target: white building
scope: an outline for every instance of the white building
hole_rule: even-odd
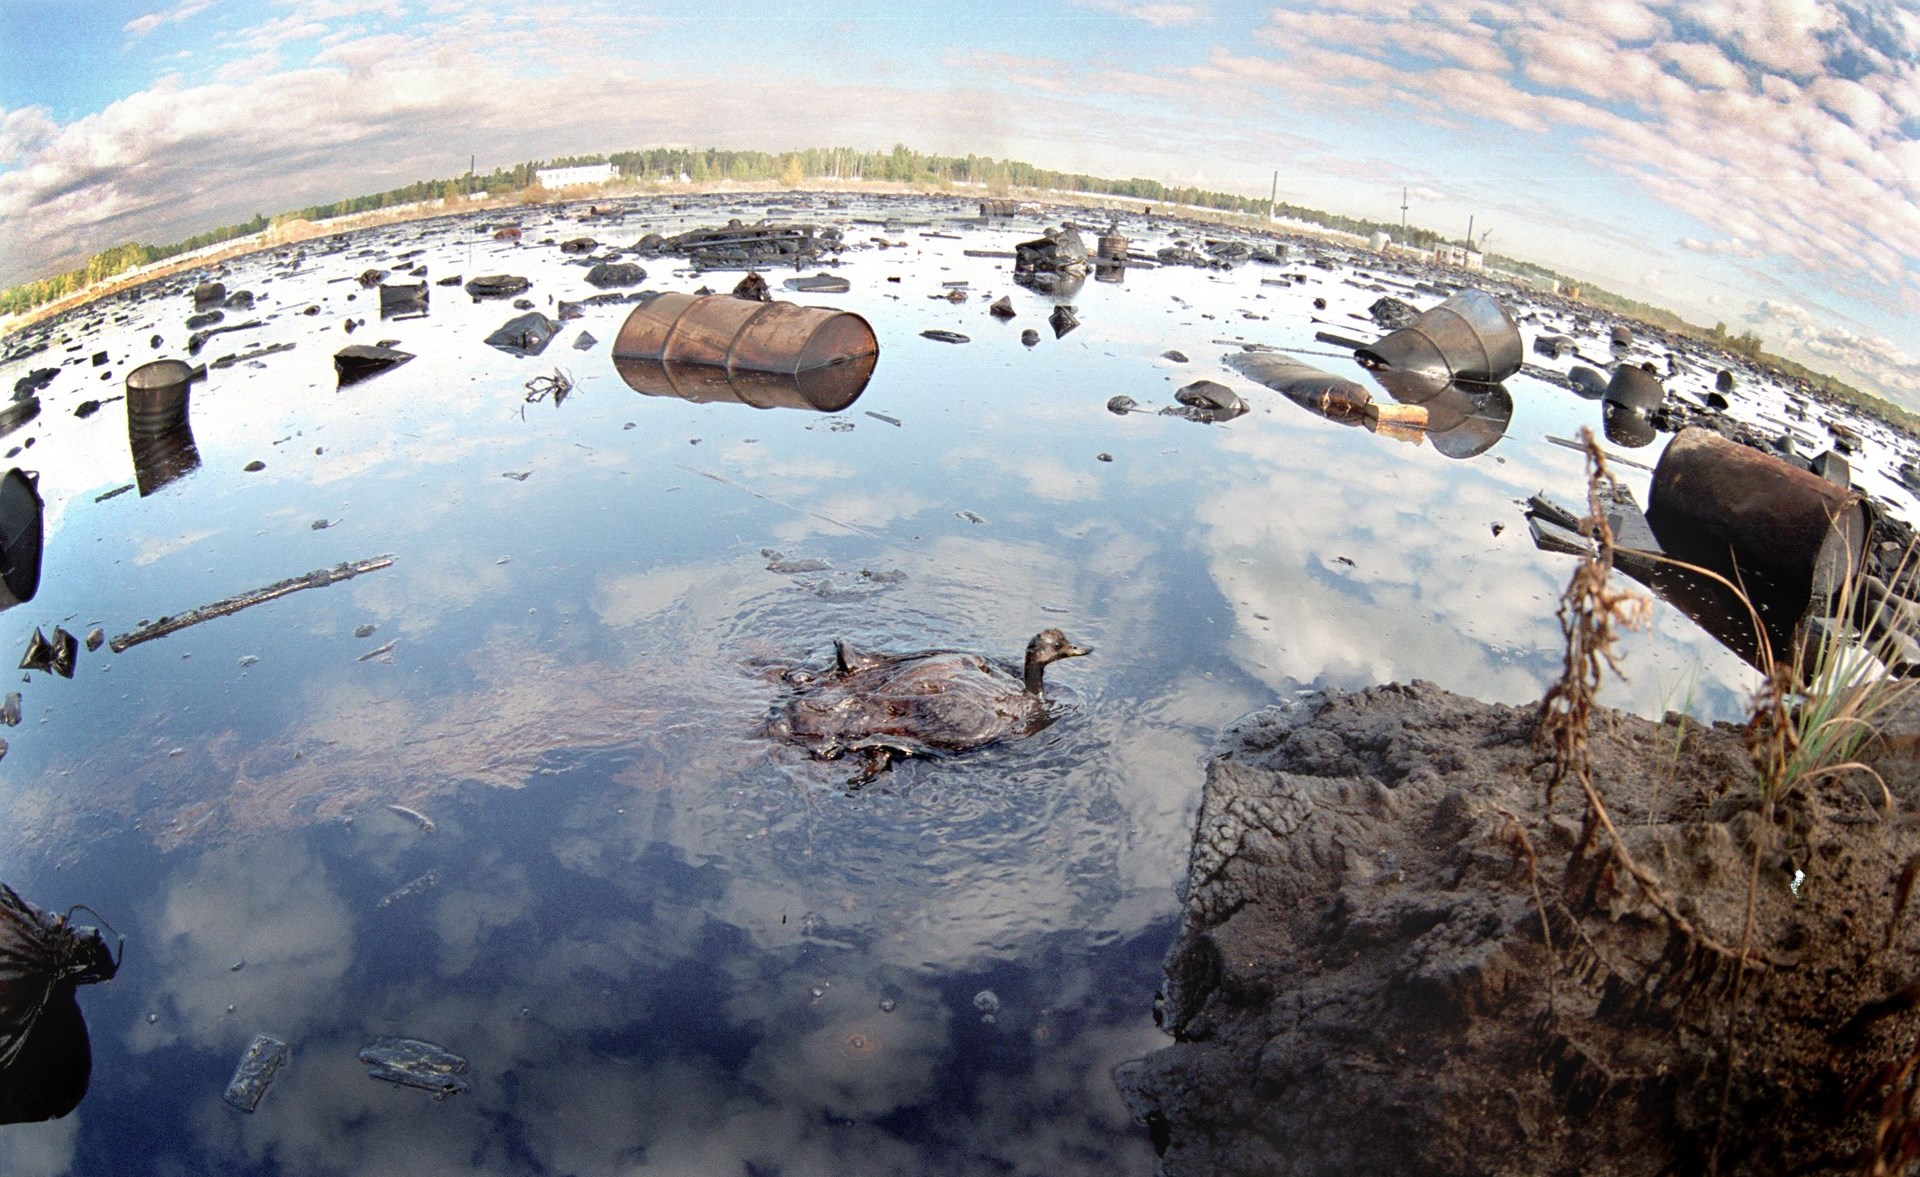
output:
[[[535,177],[540,186],[551,190],[580,185],[606,183],[615,178],[616,170],[612,163],[597,164],[535,170]]]
[[[1483,269],[1484,258],[1481,252],[1450,244],[1441,244],[1434,249],[1434,263],[1473,271]]]

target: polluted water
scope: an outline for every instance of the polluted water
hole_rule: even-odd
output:
[[[1580,503],[1584,456],[1564,445],[1618,404],[1657,427],[1652,444],[1606,441],[1639,504],[1670,426],[1721,414],[1815,456],[1848,431],[1852,484],[1906,516],[1913,443],[1743,364],[1640,329],[1616,350],[1606,316],[1510,281],[1285,233],[1193,223],[1143,207],[1037,206],[983,219],[976,200],[739,193],[482,210],[316,238],[164,277],[29,326],[0,341],[0,377],[36,410],[7,415],[0,444],[45,509],[36,585],[5,597],[0,642],[29,658],[0,780],[0,858],[19,893],[108,912],[128,947],[117,977],[84,990],[92,1084],[67,1117],[0,1130],[0,1171],[322,1173],[379,1171],[574,1172],[1152,1172],[1154,1148],[1107,1075],[1166,1041],[1152,1020],[1208,755],[1233,720],[1307,691],[1419,679],[1492,702],[1532,702],[1561,669],[1555,605],[1570,563],[1532,543],[1522,504],[1541,491]],[[1020,684],[1022,649],[1055,628],[1093,651],[1046,674],[1043,722],[974,742],[890,732],[886,769],[850,790],[859,761],[819,759],[774,729],[845,649],[884,658],[935,651],[976,653]],[[769,297],[740,307],[871,328],[873,352],[803,363],[631,355],[621,336],[635,315],[727,296],[752,271]],[[1527,345],[1521,366],[1487,387],[1395,385],[1354,356],[1411,320],[1469,289],[1496,301]],[[1742,715],[1751,678],[1739,655],[1664,603],[1602,700],[1646,716],[1683,706],[1706,720]],[[1658,367],[1662,403],[1649,414],[1644,383],[1604,399],[1620,363]]]

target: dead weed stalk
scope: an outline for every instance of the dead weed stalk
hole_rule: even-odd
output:
[[[1594,543],[1594,552],[1582,558],[1562,595],[1558,615],[1565,642],[1563,673],[1542,699],[1539,724],[1540,738],[1551,746],[1555,759],[1545,795],[1550,808],[1555,787],[1570,776],[1580,787],[1586,801],[1585,829],[1569,869],[1579,866],[1598,834],[1605,837],[1607,851],[1616,869],[1634,881],[1643,897],[1683,936],[1724,960],[1741,955],[1706,932],[1681,912],[1657,879],[1635,860],[1620,837],[1593,780],[1589,742],[1594,703],[1605,669],[1624,678],[1615,647],[1619,629],[1646,628],[1651,615],[1648,597],[1611,583],[1615,541],[1602,504],[1601,488],[1617,493],[1618,483],[1590,429],[1583,429],[1580,436],[1588,457],[1588,514],[1581,527]]]

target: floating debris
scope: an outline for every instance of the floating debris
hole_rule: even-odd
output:
[[[436,868],[411,880],[381,898],[376,904],[377,909],[385,909],[402,900],[437,886],[441,880],[441,872]]]
[[[644,268],[634,263],[618,262],[602,262],[594,266],[587,274],[586,282],[602,289],[634,286],[646,280],[647,273]]]
[[[225,1103],[250,1114],[255,1111],[280,1068],[289,1060],[289,1048],[285,1042],[264,1034],[256,1034],[243,1053],[222,1096]]]
[[[48,671],[69,679],[73,677],[78,648],[77,639],[57,625],[50,641],[37,626],[34,630],[20,664],[20,669]]]
[[[87,634],[85,641],[85,647],[90,652],[96,651],[104,644],[105,638],[104,629],[96,627]]]
[[[394,639],[375,649],[367,652],[357,657],[356,661],[364,662],[390,655],[397,648],[398,640]]]
[[[423,834],[430,835],[437,833],[437,825],[433,820],[420,812],[404,805],[393,803],[386,806],[387,810],[411,821],[417,825]]]
[[[990,314],[995,317],[1004,320],[1014,318],[1016,313],[1013,307],[1009,296],[1002,295],[990,304],[988,309]]]
[[[550,376],[535,376],[525,383],[525,403],[540,403],[550,396],[557,408],[574,388],[574,382],[570,374],[557,367]]]
[[[344,563],[291,578],[191,610],[178,616],[165,617],[112,639],[110,646],[113,652],[120,653],[133,646],[171,634],[185,628],[306,589],[323,587],[390,566],[394,563],[394,556],[386,555],[368,559]]]
[[[4,701],[0,701],[0,723],[9,726],[18,726],[22,720],[22,696],[20,692],[11,692],[5,696]]]
[[[734,298],[748,301],[767,302],[772,300],[771,291],[763,275],[756,271],[750,271],[738,282],[732,292]]]
[[[419,1039],[381,1035],[358,1053],[359,1061],[369,1065],[369,1077],[398,1085],[416,1088],[434,1093],[437,1099],[469,1091],[469,1083],[463,1078],[470,1070],[467,1060],[434,1043]]]
[[[542,353],[558,331],[560,323],[537,311],[531,311],[507,321],[485,339],[488,345],[511,354],[526,356],[536,356]]]
[[[367,622],[356,627],[353,632],[353,636],[357,639],[363,639],[372,635],[377,630],[377,626]]]
[[[1066,304],[1056,304],[1048,319],[1057,340],[1081,325],[1073,307]]]
[[[807,293],[848,293],[851,288],[850,283],[846,278],[822,272],[811,276],[786,279],[783,285],[786,290]]]
[[[881,413],[869,410],[865,414],[872,418],[896,427],[901,427],[903,423],[900,419]]]
[[[338,386],[344,387],[358,383],[414,359],[413,354],[383,346],[369,345],[349,345],[336,353],[334,357]]]
[[[512,298],[523,293],[530,288],[531,282],[525,277],[501,274],[476,277],[465,284],[465,290],[476,300]]]
[[[922,337],[939,342],[954,344],[962,344],[970,342],[970,337],[964,334],[952,331],[940,329],[928,329],[920,332]]]

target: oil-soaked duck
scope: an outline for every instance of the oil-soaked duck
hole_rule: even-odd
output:
[[[1053,722],[1042,695],[1045,668],[1052,662],[1093,652],[1070,641],[1061,630],[1052,627],[1037,634],[1028,644],[1022,674],[975,653],[944,649],[897,655],[858,652],[844,641],[837,642],[835,667],[820,676],[789,675],[801,689],[768,724],[774,737],[808,747],[816,759],[833,760],[851,752],[860,755],[862,768],[849,783],[864,784],[902,757],[952,754],[1035,733]]]

